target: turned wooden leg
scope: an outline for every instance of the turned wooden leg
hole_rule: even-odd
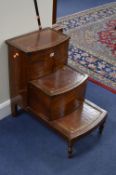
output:
[[[11,103],[11,112],[13,117],[16,117],[17,113],[17,105],[13,103]]]
[[[73,144],[70,140],[68,143],[68,158],[72,158],[73,150]]]
[[[102,134],[104,127],[105,121],[100,125],[99,130],[100,136]]]

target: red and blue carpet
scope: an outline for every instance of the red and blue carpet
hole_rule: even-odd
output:
[[[69,56],[68,63],[76,69],[78,69],[88,74],[90,80],[114,93],[116,93],[116,3],[110,3],[103,6],[101,6],[78,13],[63,17],[58,20],[58,24],[63,25],[64,31],[64,33],[68,34],[71,37],[69,49]]]

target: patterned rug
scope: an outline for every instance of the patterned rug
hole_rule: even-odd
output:
[[[110,3],[105,5],[101,6],[78,13],[60,18],[59,20],[58,18],[58,23],[63,26],[64,30],[64,33],[68,34],[71,38],[69,48],[69,55],[68,62],[71,66],[88,74],[90,80],[114,93],[116,93],[116,3]]]

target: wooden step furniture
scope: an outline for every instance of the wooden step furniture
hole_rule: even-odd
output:
[[[87,80],[88,76],[75,70],[67,65],[68,51],[69,37],[60,32],[57,31],[50,28],[46,28],[39,31],[37,31],[7,40],[9,57],[9,68],[11,107],[12,115],[15,116],[17,115],[17,107],[19,106],[26,111],[32,112],[36,116],[43,121],[50,127],[55,130],[65,138],[68,142],[68,156],[71,157],[72,153],[72,146],[75,140],[85,135],[90,132],[97,127],[101,128],[100,129],[100,133],[102,132],[107,112],[89,101],[85,100],[85,96]]]

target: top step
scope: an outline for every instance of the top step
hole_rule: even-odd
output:
[[[15,47],[20,50],[26,53],[31,53],[47,49],[54,47],[62,43],[67,40],[69,40],[70,37],[60,32],[58,32],[55,30],[51,28],[47,28],[40,30],[25,34],[26,35],[17,36],[19,37],[12,38],[6,41],[7,44],[11,46]]]

